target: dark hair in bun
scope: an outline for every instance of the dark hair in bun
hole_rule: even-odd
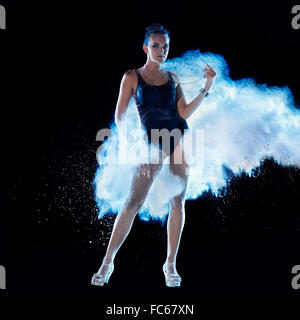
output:
[[[170,32],[161,25],[162,24],[157,23],[153,23],[152,25],[147,27],[146,29],[144,43],[142,44],[147,45],[148,43],[149,37],[153,34],[162,34],[167,35],[170,39]]]

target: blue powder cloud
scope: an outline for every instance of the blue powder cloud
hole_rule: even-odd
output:
[[[225,167],[236,173],[244,171],[251,175],[253,169],[259,165],[262,159],[271,156],[282,165],[296,165],[300,167],[300,111],[293,105],[293,96],[288,87],[281,87],[262,85],[257,84],[253,78],[246,78],[233,81],[229,75],[229,67],[221,55],[209,53],[202,53],[198,50],[184,52],[182,56],[165,61],[164,68],[178,74],[187,102],[191,101],[205,84],[203,69],[208,63],[217,73],[217,77],[208,97],[204,99],[197,109],[187,121],[192,132],[198,131],[199,135],[195,145],[200,151],[195,162],[192,154],[192,150],[187,142],[185,151],[191,167],[186,195],[186,199],[194,199],[210,188],[215,194],[226,182]],[[118,131],[113,121],[111,125],[111,135],[103,144],[97,156],[99,165],[94,177],[95,197],[99,210],[99,219],[108,213],[118,213],[122,208],[128,195],[132,178],[137,161],[142,159],[146,145],[142,135],[138,113],[134,100],[131,99],[126,115],[128,132],[126,149],[127,153],[134,161],[125,161],[121,165],[117,157],[118,153],[122,148],[121,159],[125,160],[124,149],[124,141],[119,141]],[[145,202],[139,213],[141,219],[146,221],[150,218],[164,220],[168,212],[168,202],[171,197],[179,193],[182,187],[182,182],[180,178],[172,175],[167,164],[165,164],[152,185]]]

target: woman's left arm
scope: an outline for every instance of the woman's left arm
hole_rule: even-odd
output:
[[[178,112],[181,117],[185,119],[189,118],[196,109],[201,102],[205,95],[205,94],[200,92],[190,103],[186,103],[186,102],[182,89],[180,85],[179,77],[175,74],[175,78],[178,83],[176,91],[177,98],[176,96]],[[216,72],[207,64],[207,66],[203,71],[205,72],[204,79],[206,76],[207,80],[204,89],[208,92],[211,87],[212,86],[216,76]]]

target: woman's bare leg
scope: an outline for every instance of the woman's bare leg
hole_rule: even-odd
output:
[[[109,263],[113,262],[116,255],[119,249],[126,238],[130,231],[135,217],[139,210],[142,206],[146,198],[148,192],[155,178],[159,172],[162,166],[162,160],[159,164],[150,164],[150,175],[143,175],[142,172],[141,166],[138,166],[132,180],[131,186],[130,190],[129,195],[123,208],[118,214],[115,220],[112,232],[103,262],[97,273],[102,274],[106,273],[107,268]],[[165,158],[165,154],[163,159]]]
[[[182,148],[182,144],[180,142],[176,147],[174,152],[171,156],[170,161],[170,169],[173,174],[181,177],[184,183],[184,186],[182,192],[171,199],[169,203],[170,205],[170,210],[167,223],[168,244],[167,251],[167,258],[166,260],[167,264],[166,268],[169,273],[176,273],[176,259],[178,250],[185,221],[185,195],[188,179],[188,165],[185,160],[184,155]]]

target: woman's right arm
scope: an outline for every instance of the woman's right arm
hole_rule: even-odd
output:
[[[116,107],[115,114],[115,122],[118,128],[120,134],[124,133],[126,133],[126,128],[125,126],[126,124],[123,118],[125,114],[131,98],[133,94],[134,73],[133,75],[134,70],[129,70],[123,75],[120,86],[119,94]]]
[[[126,140],[126,123],[123,118],[125,114],[131,98],[134,92],[134,84],[136,80],[136,75],[134,70],[128,70],[123,76],[120,87],[119,95],[116,107],[115,114],[115,122],[118,128],[120,138],[124,137]],[[150,165],[147,163],[142,163],[139,173],[150,178]]]

